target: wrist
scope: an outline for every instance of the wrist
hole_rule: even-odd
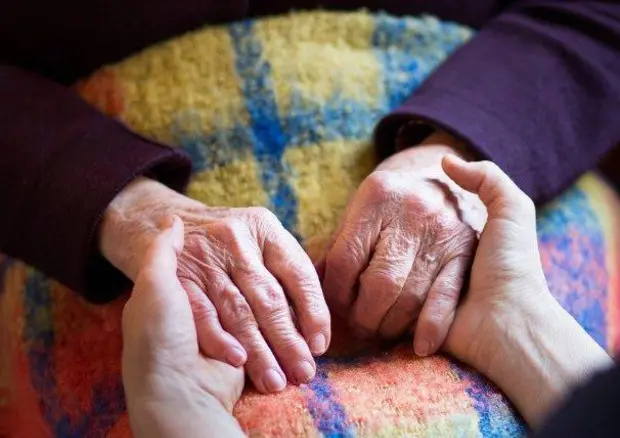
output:
[[[132,280],[136,278],[141,262],[141,258],[158,232],[160,224],[165,217],[165,213],[161,207],[154,208],[153,201],[160,198],[160,203],[171,192],[176,193],[157,181],[143,177],[139,177],[126,186],[110,203],[103,214],[98,231],[98,243],[101,254],[114,266]]]
[[[496,313],[492,318],[494,326],[495,339],[483,341],[488,347],[495,346],[493,351],[479,351],[477,362],[474,366],[499,386],[520,412],[528,424],[535,427],[556,407],[575,386],[586,379],[598,370],[611,364],[611,360],[606,353],[557,302],[547,291],[545,294],[537,294],[537,300],[526,300],[503,313]]]
[[[424,146],[442,146],[450,148],[450,152],[458,156],[466,161],[474,161],[474,156],[470,152],[465,142],[458,139],[445,131],[437,130],[432,133],[419,143],[417,147]]]
[[[205,436],[205,431],[211,431],[212,436],[241,436],[242,432],[237,422],[231,414],[214,396],[197,388],[191,388],[184,384],[178,382],[167,388],[164,395],[151,393],[143,396],[133,397],[127,396],[128,404],[128,411],[132,430],[135,437],[153,437],[157,438],[178,437],[198,437]]]
[[[376,170],[415,170],[424,168],[437,167],[441,171],[441,161],[444,156],[448,154],[453,154],[463,159],[468,161],[472,158],[467,152],[463,143],[458,140],[447,133],[442,131],[437,131],[428,136],[420,143],[403,149],[380,163]]]

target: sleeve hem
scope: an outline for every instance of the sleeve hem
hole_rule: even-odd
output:
[[[7,251],[35,266],[82,295],[89,301],[99,303],[112,300],[128,289],[129,281],[98,253],[96,241],[97,229],[104,211],[115,196],[135,178],[146,173],[175,190],[182,191],[187,185],[191,172],[191,162],[185,154],[135,134],[114,120],[101,118],[97,116],[82,124],[80,130],[84,133],[67,139],[61,153],[44,163],[45,171],[40,174],[27,197],[28,202],[20,215],[20,232],[13,235]],[[28,253],[20,252],[19,248],[32,248]]]
[[[168,153],[159,154],[152,160],[145,163],[118,183],[115,190],[110,191],[112,196],[95,218],[89,232],[86,245],[90,252],[84,257],[87,262],[85,284],[83,294],[86,299],[94,303],[104,303],[112,300],[128,290],[131,286],[131,282],[128,278],[105,259],[97,249],[97,231],[106,207],[114,198],[119,193],[136,178],[140,176],[146,176],[159,182],[178,192],[185,192],[189,179],[189,168],[192,164],[181,154],[169,148]],[[166,148],[155,143],[154,146],[161,149]],[[147,138],[143,141],[150,142]]]
[[[459,93],[451,90],[433,88],[427,86],[412,96],[407,102],[380,121],[375,131],[375,144],[379,157],[384,158],[397,151],[396,134],[402,125],[413,118],[434,125],[467,143],[469,149],[481,158],[493,161],[509,174],[522,189],[537,201],[547,200],[556,193],[548,193],[533,176],[541,169],[532,168],[531,163],[541,163],[542,157],[531,157],[526,160],[518,160],[517,154],[536,154],[535,150],[526,146],[518,136],[506,127],[506,122],[499,116],[469,101]]]

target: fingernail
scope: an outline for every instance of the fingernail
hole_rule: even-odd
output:
[[[459,156],[455,154],[448,154],[447,153],[446,158],[456,164],[463,164],[467,162],[462,158]]]
[[[184,244],[184,235],[182,227],[183,227],[183,223],[181,219],[177,216],[173,214],[172,219],[171,228],[174,241],[174,246],[177,253],[179,253],[182,251]]]
[[[309,382],[313,378],[315,373],[315,369],[313,365],[307,361],[303,361],[298,363],[294,369],[293,373],[295,380],[297,384],[301,384]]]
[[[415,344],[414,351],[416,355],[421,357],[425,357],[429,355],[432,347],[430,342],[427,340],[421,340]]]
[[[227,351],[226,358],[229,364],[233,366],[238,367],[244,364],[246,360],[246,355],[244,351],[236,347],[232,347]]]
[[[327,347],[327,343],[325,335],[320,333],[313,337],[310,341],[309,346],[311,351],[313,355],[320,355],[324,353]]]
[[[266,390],[270,392],[277,392],[282,390],[286,386],[286,382],[283,376],[278,372],[274,369],[270,369],[263,375],[263,384]]]

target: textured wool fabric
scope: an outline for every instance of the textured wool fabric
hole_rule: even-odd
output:
[[[117,62],[141,49],[203,26],[304,8],[342,10],[364,7],[400,15],[430,14],[481,28],[473,39],[435,71],[408,99],[396,92],[387,97],[390,110],[404,103],[385,117],[376,129],[375,144],[379,159],[394,152],[395,136],[402,124],[412,119],[426,121],[409,132],[418,138],[428,131],[427,123],[437,125],[467,141],[473,156],[490,158],[506,171],[537,203],[552,198],[568,187],[582,173],[595,167],[602,157],[613,150],[619,158],[620,125],[616,122],[620,101],[620,2],[509,0],[247,0],[63,0],[52,2],[29,0],[0,0],[0,197],[5,212],[0,217],[0,250],[32,265],[93,301],[110,301],[122,293],[128,281],[100,255],[96,233],[103,213],[115,196],[137,175],[147,174],[179,190],[190,176],[189,161],[184,155],[138,137],[86,105],[67,86],[106,64]],[[393,43],[404,49],[421,43],[407,32],[394,32]],[[618,160],[605,163],[610,176],[618,178]],[[392,68],[407,70],[416,66],[394,60]],[[201,56],[218,60],[218,52],[201,51]],[[405,89],[417,88],[417,83],[403,85]],[[322,58],[312,60],[319,66]]]
[[[191,156],[194,169],[188,195],[209,204],[232,206],[263,205],[271,208],[312,254],[317,254],[330,235],[349,196],[374,166],[374,152],[369,140],[376,121],[390,109],[390,102],[402,101],[447,55],[472,36],[469,29],[429,17],[398,19],[383,14],[315,12],[254,21],[201,30],[154,47],[100,71],[76,87],[85,99],[141,134],[179,147]],[[498,390],[475,372],[443,356],[415,359],[409,342],[390,347],[357,345],[336,321],[334,343],[329,356],[319,359],[317,377],[309,385],[290,387],[278,395],[260,395],[248,387],[234,413],[249,436],[434,436],[523,436],[527,430]],[[90,305],[76,294],[19,261],[0,257],[0,437],[98,436],[121,437],[130,435],[120,376],[122,298],[104,306]],[[590,174],[539,213],[538,228],[542,260],[552,293],[598,343],[613,351],[618,344],[620,201],[602,180]]]

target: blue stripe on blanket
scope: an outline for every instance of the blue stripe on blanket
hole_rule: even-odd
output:
[[[250,119],[251,129],[253,136],[254,155],[260,166],[264,191],[269,195],[272,209],[287,229],[294,232],[297,222],[297,203],[294,191],[287,181],[287,176],[290,171],[284,164],[283,155],[290,140],[283,128],[280,121],[271,74],[271,66],[264,58],[260,41],[254,32],[254,23],[250,21],[235,24],[230,27],[230,34],[236,54],[236,71],[242,85],[245,103]]]
[[[450,54],[470,37],[470,33],[454,23],[442,22],[430,17],[424,17],[425,22],[422,27],[420,22],[404,20],[383,14],[375,16],[375,26],[372,41],[376,56],[381,63],[384,76],[385,98],[386,110],[394,109],[402,103],[427,77]]]
[[[500,405],[491,398],[496,397],[504,397],[491,389],[491,385],[484,377],[461,364],[451,361],[451,366],[460,379],[467,382],[466,392],[472,401],[473,406],[478,415],[478,428],[484,437],[495,438],[525,437],[527,433],[527,428],[515,411],[512,415],[505,415],[505,413],[497,409]]]
[[[307,387],[312,391],[307,400],[307,408],[314,421],[316,429],[325,437],[336,438],[346,438],[355,436],[354,430],[347,418],[345,407],[339,402],[329,379],[327,368],[333,359],[325,358],[317,358],[317,370],[315,378]]]
[[[111,389],[108,382],[97,385],[93,388],[92,404],[73,420],[58,402],[57,382],[54,373],[55,367],[53,355],[54,351],[53,306],[51,287],[51,281],[41,273],[30,269],[25,283],[24,308],[25,323],[22,335],[24,345],[29,345],[28,356],[31,385],[41,398],[40,403],[45,420],[52,429],[53,437],[81,437],[86,436],[90,430],[108,430],[117,422],[120,415],[126,411],[123,386],[119,375],[116,385]],[[114,404],[108,403],[110,392],[114,393],[112,400],[119,400]]]

